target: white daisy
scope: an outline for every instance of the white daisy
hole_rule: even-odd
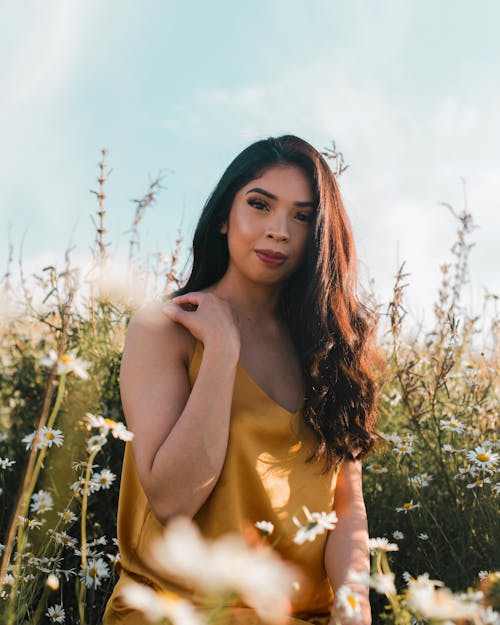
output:
[[[96,486],[95,490],[105,489],[109,489],[110,486],[117,476],[108,469],[102,469],[99,473],[95,473],[92,475],[91,480]]]
[[[393,543],[389,543],[388,539],[384,537],[380,538],[368,538],[368,545],[369,549],[372,554],[378,551],[384,551],[386,552],[391,551],[395,551],[399,550],[398,545]]]
[[[449,444],[445,444],[442,446],[442,450],[446,453],[451,453],[455,452],[455,449]]]
[[[402,512],[406,513],[411,510],[416,509],[414,508],[420,507],[420,503],[413,504],[413,500],[409,501],[411,502],[404,503],[402,507],[397,507],[394,509],[398,512]]]
[[[59,447],[63,444],[64,438],[62,431],[57,429],[48,428],[44,425],[40,432],[40,436],[35,449],[39,449],[46,446],[50,448],[54,444]],[[36,430],[33,432],[23,437],[21,441],[26,444],[26,449],[30,449],[35,438]]]
[[[406,435],[402,435],[400,438],[401,441],[412,445],[416,438],[416,435],[410,434],[404,434]]]
[[[56,543],[68,548],[73,549],[77,546],[77,540],[69,535],[64,531],[61,532],[54,532],[54,538]]]
[[[44,446],[50,447],[54,444],[59,447],[63,444],[64,438],[62,431],[58,429],[47,428],[46,426],[43,426],[41,434],[41,444]]]
[[[465,431],[466,427],[463,423],[456,419],[451,418],[447,420],[445,419],[440,419],[440,429],[447,431],[458,432],[456,433],[461,433]]]
[[[99,428],[101,436],[105,438],[107,437],[110,431],[115,438],[125,441],[125,442],[133,440],[134,434],[128,430],[124,424],[113,420],[109,418],[105,418],[100,415],[94,415],[91,413],[87,412],[85,416],[85,420],[87,423],[87,429]]]
[[[274,527],[273,523],[266,521],[259,521],[255,523],[255,525],[261,532],[262,536],[269,536],[273,533],[274,529]]]
[[[133,440],[134,434],[126,428],[126,426],[121,422],[115,422],[111,429],[111,434],[112,432],[113,437],[126,442]]]
[[[64,569],[56,568],[55,571],[54,571],[56,575],[60,576],[64,576],[65,580],[68,581],[72,576],[76,576],[77,574],[75,569]]]
[[[466,488],[470,488],[469,489],[478,487],[482,488],[485,482],[486,483],[491,483],[491,479],[488,477],[484,477],[486,478],[479,479],[479,478],[474,481],[474,482],[467,484],[466,483]]]
[[[299,529],[292,540],[297,544],[302,544],[306,541],[313,542],[317,535],[323,534],[325,530],[330,530],[334,528],[338,520],[336,512],[332,510],[330,513],[320,512],[315,512],[311,513],[305,505],[302,507],[307,520],[307,524],[303,526],[295,516],[291,519]]]
[[[77,520],[77,516],[70,510],[66,510],[61,512],[57,512],[57,515],[65,522],[73,522]]]
[[[474,464],[482,469],[493,469],[497,465],[499,458],[499,454],[491,452],[484,446],[477,446],[474,450],[470,450],[466,455],[467,459],[473,462]]]
[[[107,545],[107,540],[106,536],[101,536],[88,543],[88,546]]]
[[[65,611],[63,608],[62,604],[56,604],[48,608],[46,614],[53,622],[58,623],[65,623]]]
[[[394,443],[398,443],[402,441],[401,440],[400,436],[396,434],[382,433],[382,436],[384,439]]]
[[[40,490],[32,495],[32,502],[30,506],[30,511],[38,514],[46,512],[53,508],[53,500],[52,495],[48,492],[44,490]]]
[[[432,474],[424,473],[408,478],[409,484],[415,488],[421,488],[429,485],[433,478]]]
[[[87,370],[91,365],[91,363],[80,359],[76,357],[75,351],[58,356],[54,349],[51,349],[48,356],[39,360],[39,365],[44,366],[53,367],[57,362],[57,374],[60,375],[64,373],[70,373],[72,372],[80,378],[85,380],[89,378]]]
[[[394,452],[400,456],[405,455],[410,455],[412,454],[414,450],[413,446],[402,441],[402,442],[395,446],[394,448]]]
[[[489,575],[489,571],[487,570],[482,570],[478,572],[478,578],[481,580],[485,578]]]
[[[335,594],[335,607],[348,619],[352,619],[359,622],[362,618],[360,600],[359,594],[350,589],[347,585],[342,585],[337,590]]]
[[[394,539],[399,540],[404,539],[404,533],[398,530],[394,530],[396,531],[393,531],[392,535]]]
[[[16,462],[15,460],[11,460],[7,458],[1,458],[0,456],[0,467],[1,469],[5,469],[9,468],[15,464]]]
[[[88,588],[100,586],[102,578],[107,578],[110,574],[108,566],[102,558],[90,558],[87,564],[87,569],[85,573],[85,577],[86,585]],[[79,574],[83,578],[84,574],[83,569]]]
[[[101,449],[107,441],[107,439],[99,434],[89,437],[87,444],[87,449],[88,453],[92,453],[93,451],[97,451]]]
[[[46,519],[43,519],[40,521],[35,520],[26,518],[20,515],[18,517],[21,522],[25,523],[28,530],[37,529],[38,529],[45,523]]]
[[[424,540],[424,541],[429,539],[428,535],[425,533],[420,533],[418,536],[419,539]]]

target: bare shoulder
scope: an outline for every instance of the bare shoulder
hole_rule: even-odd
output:
[[[147,304],[142,307],[135,313],[130,322],[127,331],[124,352],[124,357],[131,347],[139,344],[148,349],[151,357],[160,356],[168,351],[172,357],[172,353],[187,366],[194,352],[196,340],[186,327],[172,320],[162,312],[163,303],[155,301]]]
[[[191,391],[187,367],[187,363],[194,349],[196,340],[186,327],[168,318],[162,311],[162,303],[156,302],[142,307],[132,318],[126,336],[120,372],[120,393],[127,427],[135,434],[132,446],[139,476],[147,494],[150,493],[150,473],[156,452],[167,437],[182,413]]]

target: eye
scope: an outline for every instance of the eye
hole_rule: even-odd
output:
[[[248,204],[255,207],[259,209],[259,207],[267,207],[267,205],[264,201],[257,199],[250,199],[249,201],[248,199]]]
[[[312,214],[306,213],[298,213],[298,215],[303,217],[304,218],[299,220],[307,223],[312,221]]]

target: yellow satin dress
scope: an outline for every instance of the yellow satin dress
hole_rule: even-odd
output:
[[[323,561],[327,532],[316,537],[314,541],[297,544],[292,540],[297,528],[292,521],[293,515],[306,524],[302,506],[306,505],[310,512],[332,511],[336,483],[341,464],[325,476],[319,475],[323,465],[318,462],[304,463],[314,446],[314,436],[301,420],[303,405],[294,414],[276,402],[259,386],[242,365],[237,363],[230,418],[230,429],[226,456],[220,476],[213,490],[193,519],[206,538],[215,538],[227,532],[243,533],[246,527],[260,521],[270,521],[274,524],[273,541],[282,531],[284,535],[274,548],[283,558],[299,566],[304,581],[292,599],[292,614],[287,625],[327,624],[333,602],[333,592],[327,577]],[[103,625],[146,625],[146,621],[140,612],[127,606],[120,595],[120,591],[129,580],[140,582],[158,590],[168,590],[201,606],[195,589],[175,583],[146,556],[150,543],[162,535],[164,528],[154,516],[137,474],[131,443],[126,442],[123,462],[117,518],[117,538],[121,558],[116,565],[120,576],[107,603],[103,619]],[[240,601],[232,610],[230,623],[240,625],[262,625],[255,610]],[[196,379],[203,353],[203,344],[198,340],[189,367],[189,379],[192,388]]]

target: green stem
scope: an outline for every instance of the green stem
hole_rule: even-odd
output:
[[[90,478],[90,474],[92,469],[93,461],[100,450],[99,448],[93,451],[92,451],[87,462],[83,492],[81,518],[81,560],[83,579],[80,583],[78,595],[78,603],[80,619],[80,624],[85,625],[85,605],[84,601],[85,597],[87,566],[87,549],[86,526],[86,521]]]
[[[31,621],[31,625],[35,625],[39,622],[43,615],[46,605],[48,596],[51,590],[48,586],[45,586],[34,615]]]
[[[18,524],[16,542],[18,547],[15,561],[15,565],[13,574],[14,580],[9,597],[8,613],[6,625],[13,625],[14,621],[15,613],[12,609],[18,589],[21,566],[21,559],[26,541],[24,535],[24,522]],[[27,488],[23,496],[21,507],[19,513],[19,515],[26,518],[30,501],[41,471],[48,447],[44,446],[39,452],[34,469]],[[66,374],[62,374],[59,383],[56,399],[52,410],[47,421],[47,427],[51,428],[56,418],[61,406],[64,394],[66,378]],[[38,442],[36,435],[31,445],[36,446]]]

